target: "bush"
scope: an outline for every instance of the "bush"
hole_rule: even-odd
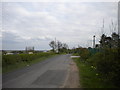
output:
[[[81,50],[80,55],[81,59],[84,61],[86,61],[91,55],[91,54],[88,49],[85,49],[85,48]]]
[[[99,52],[94,55],[87,60],[91,65],[95,66],[97,70],[102,76],[103,78],[104,76],[104,80],[113,82],[114,84],[119,85],[120,81],[120,76],[119,78],[120,74],[120,71],[119,73],[120,69],[120,62],[119,58],[120,58],[118,51],[118,49],[105,49],[101,52]]]

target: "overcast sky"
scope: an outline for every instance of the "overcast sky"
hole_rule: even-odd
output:
[[[117,7],[118,9],[117,4],[116,2],[83,2],[76,2],[78,3],[70,2],[37,2],[39,3],[31,2],[33,3],[27,2],[16,3],[10,2],[11,3],[5,2],[3,3],[2,4],[2,36],[0,36],[1,39],[2,37],[2,45],[3,45],[2,49],[20,49],[24,50],[26,46],[34,46],[36,50],[37,49],[41,50],[50,49],[49,42],[52,40],[56,39],[64,43],[68,44],[70,48],[75,47],[79,45],[85,47],[91,46],[92,48],[92,39],[93,35],[96,35],[96,43],[98,43],[100,36],[102,33],[101,27],[103,26],[103,18],[104,20],[104,28],[105,26],[103,33],[110,35],[111,33],[110,27],[111,23],[112,20],[116,26],[117,22]]]

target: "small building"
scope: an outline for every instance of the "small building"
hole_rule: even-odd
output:
[[[8,53],[10,52],[6,53],[6,55],[13,55],[15,53]]]
[[[33,54],[33,52],[28,52],[28,54]]]

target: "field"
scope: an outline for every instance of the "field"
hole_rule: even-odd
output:
[[[55,53],[43,52],[45,53],[41,52],[43,53],[29,54],[23,54],[9,55],[2,55],[2,72],[4,73],[12,71],[17,69],[20,68],[27,66],[29,66],[33,64],[44,60],[52,56],[57,55]]]

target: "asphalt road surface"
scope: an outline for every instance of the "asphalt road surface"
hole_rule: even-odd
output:
[[[70,56],[72,56],[68,54],[66,55],[60,55],[52,57],[36,64],[34,64],[30,66],[28,66],[24,68],[17,70],[13,72],[10,72],[6,74],[2,75],[2,87],[5,88],[58,88],[63,86],[65,82],[69,69],[69,65],[72,59],[70,59]]]

